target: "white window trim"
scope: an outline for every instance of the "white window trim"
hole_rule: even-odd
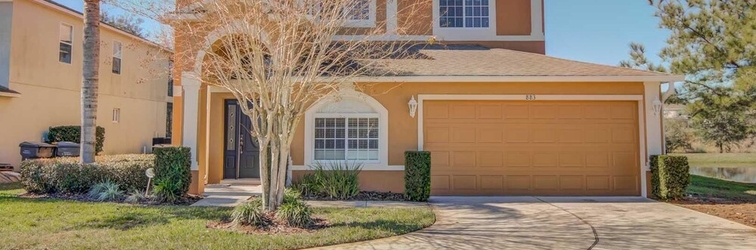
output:
[[[348,119],[359,118],[378,118],[380,124],[381,116],[377,113],[316,113],[313,118],[313,120],[320,118],[346,118],[348,124]],[[355,162],[365,164],[381,164],[380,157],[381,159],[380,151],[380,147],[382,143],[380,136],[381,130],[379,123],[379,136],[378,140],[379,146],[379,153],[378,160],[352,160],[348,159],[342,160],[315,160],[313,154],[313,163],[317,162],[323,164],[346,162]],[[348,142],[345,142],[345,151],[349,152]],[[344,138],[345,141],[349,139],[347,135],[347,138]],[[313,144],[315,139],[313,133]],[[346,130],[345,133],[349,133]],[[314,146],[312,150],[315,150]],[[313,126],[313,131],[315,129]]]
[[[119,108],[115,108],[113,109],[112,118],[112,122],[115,123],[120,123],[121,111],[121,109]]]
[[[366,20],[352,20],[350,19],[346,20],[343,26],[345,27],[360,28],[372,28],[376,27],[376,18],[377,4],[377,0],[369,0],[369,10],[368,19]]]
[[[639,164],[641,196],[648,197],[648,191],[646,187],[646,171],[649,171],[648,160],[648,156],[657,152],[647,151],[647,136],[646,131],[650,130],[654,131],[661,126],[657,119],[648,119],[648,112],[653,113],[652,106],[648,106],[648,92],[647,96],[641,95],[466,95],[444,94],[422,94],[418,95],[418,119],[417,126],[418,140],[418,151],[423,151],[424,147],[424,101],[429,100],[501,100],[522,101],[527,100],[535,102],[540,101],[636,101],[638,106],[639,138],[639,149],[640,159]],[[647,90],[657,86],[646,82]],[[533,96],[536,100],[532,100]],[[649,95],[654,95],[654,92]]]
[[[441,13],[440,12],[440,0],[433,0],[433,34],[437,36],[441,40],[490,40],[485,37],[496,37],[496,22],[497,18],[496,7],[496,0],[489,0],[489,27],[441,27],[440,22]]]
[[[308,109],[305,114],[305,127],[304,166],[293,166],[291,170],[310,170],[309,166],[315,163],[342,162],[344,161],[316,161],[314,157],[314,144],[315,118],[337,118],[366,117],[379,118],[379,156],[377,161],[355,161],[363,164],[363,170],[403,170],[404,166],[388,166],[388,148],[389,140],[388,135],[389,125],[388,110],[379,102],[370,96],[352,89],[342,89],[336,94],[325,98]],[[346,114],[334,113],[317,113],[323,106],[339,100],[341,98],[351,98],[360,100],[364,103],[372,108],[376,113],[367,114],[351,113]],[[349,163],[354,161],[347,160]]]
[[[462,15],[463,23],[462,27],[441,27],[440,24],[441,13],[440,10],[440,0],[438,3],[438,7],[437,11],[439,12],[438,18],[433,20],[438,24],[440,29],[444,29],[445,30],[449,29],[454,30],[463,30],[472,29],[470,30],[479,29],[488,29],[491,27],[492,23],[496,21],[496,19],[492,19],[496,13],[495,9],[491,8],[496,6],[495,5],[496,0],[489,0],[489,4],[487,6],[489,9],[488,16],[486,16],[489,20],[489,27],[466,27],[466,21],[467,15],[464,13],[467,5],[464,3],[465,1],[463,0],[463,5],[462,4],[463,13]],[[482,15],[477,17],[483,17]],[[459,16],[454,16],[457,17]]]
[[[60,40],[60,26],[66,26],[70,28],[70,40],[71,40],[69,44],[71,48],[70,54],[71,60],[70,62],[64,62],[60,61],[60,57],[58,61],[58,62],[63,64],[72,65],[73,63],[73,59],[74,45],[73,47],[75,37],[75,33],[74,26],[68,23],[62,22],[59,25],[58,29],[59,33],[58,42],[58,55],[60,52],[60,44],[65,42]]]
[[[112,72],[112,64],[111,67],[111,72],[114,74],[119,75],[122,73],[123,65],[123,45],[121,42],[117,41],[113,41],[113,47],[112,56],[113,58],[117,58],[120,60],[120,64],[118,66],[118,73]],[[116,45],[118,48],[118,53],[116,53]]]

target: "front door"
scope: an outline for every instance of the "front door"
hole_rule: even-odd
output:
[[[260,174],[259,163],[259,148],[256,140],[251,135],[252,123],[250,118],[242,113],[237,100],[226,100],[225,105],[225,132],[224,155],[224,179],[255,178],[259,178]]]

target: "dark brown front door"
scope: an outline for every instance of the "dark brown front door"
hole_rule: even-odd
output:
[[[225,122],[224,165],[224,179],[255,178],[260,178],[259,159],[259,148],[256,139],[251,136],[252,123],[250,118],[242,113],[237,100],[226,100],[225,105]]]

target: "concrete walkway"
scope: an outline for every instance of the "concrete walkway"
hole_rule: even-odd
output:
[[[756,229],[723,219],[672,205],[648,200],[643,198],[548,197],[433,197],[431,201],[437,216],[437,222],[432,226],[423,230],[405,235],[365,242],[325,247],[320,249],[468,249],[472,250],[489,249],[756,249]]]
[[[225,182],[222,184],[211,184],[205,187],[205,190],[204,194],[205,198],[191,205],[192,206],[206,206],[229,207],[233,207],[247,200],[252,196],[259,196],[262,192],[262,187],[257,182],[253,181],[245,182],[241,181],[235,182]]]

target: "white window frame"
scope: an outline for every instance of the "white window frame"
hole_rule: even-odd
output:
[[[112,58],[111,72],[114,74],[118,74],[119,76],[122,72],[123,66],[123,45],[121,42],[117,41],[113,41],[113,49],[112,54],[113,60]],[[116,73],[114,66],[115,68],[115,59],[119,59],[118,70]]]
[[[498,37],[496,30],[496,22],[497,18],[496,5],[496,0],[489,0],[489,27],[441,27],[440,22],[441,15],[440,10],[440,0],[433,0],[433,34],[442,40],[448,40],[453,41],[457,40],[476,41],[478,40],[485,41]]]
[[[370,96],[352,89],[347,88],[343,88],[338,93],[325,98],[308,109],[305,114],[305,136],[304,155],[305,157],[303,166],[293,166],[291,170],[310,170],[310,166],[316,163],[327,164],[333,162],[345,162],[343,161],[319,161],[315,160],[315,118],[378,118],[379,127],[378,146],[378,160],[374,161],[360,161],[346,160],[350,162],[362,163],[362,170],[375,170],[400,171],[404,169],[404,166],[388,166],[389,124],[388,110],[379,102]],[[320,109],[326,105],[343,99],[348,98],[360,101],[374,110],[370,113],[319,113]]]
[[[61,22],[59,25],[59,30],[58,28],[59,33],[58,42],[58,60],[59,58],[58,62],[61,63],[71,65],[73,61],[74,41],[74,26],[70,24]],[[61,53],[60,45],[62,44],[66,44],[70,46],[71,48],[69,54],[69,58],[70,58],[69,62],[65,62],[60,60],[60,51]],[[70,43],[63,42],[60,38],[60,34],[61,36],[60,29],[64,26],[69,27],[69,31]]]
[[[114,108],[112,114],[112,122],[115,123],[120,123],[121,111],[121,109],[119,108]]]
[[[382,129],[380,125],[381,121],[380,115],[377,113],[316,113],[313,118],[313,122],[319,118],[341,118],[345,119],[345,138],[344,139],[345,143],[344,147],[345,153],[345,159],[341,160],[318,160],[314,159],[314,153],[316,149],[314,145],[312,147],[313,157],[313,161],[322,163],[333,162],[341,162],[345,161],[350,162],[357,162],[365,164],[380,164],[380,148],[383,143],[380,137],[381,129]],[[349,146],[348,143],[349,139],[356,139],[354,138],[349,138],[349,127],[348,125],[349,119],[356,119],[359,118],[377,118],[379,123],[378,128],[379,135],[378,142],[378,151],[379,155],[377,160],[354,160],[348,159]],[[313,125],[313,130],[309,132],[313,133],[313,143],[315,142],[315,128]],[[366,138],[356,138],[359,139],[368,139]]]
[[[491,13],[495,13],[495,10],[491,10],[492,3],[497,0],[488,0],[488,5],[485,7],[489,8],[488,15],[484,17],[489,19],[489,23],[488,27],[469,27],[465,25],[467,25],[466,18],[469,17],[465,14],[467,6],[465,2],[466,0],[462,0],[462,27],[444,27],[440,25],[442,16],[441,16],[440,5],[440,0],[439,0],[438,5],[438,9],[439,15],[435,20],[438,24],[439,28],[444,29],[489,29],[493,24],[491,23],[496,21],[495,19],[491,19],[492,15]],[[480,15],[482,16],[477,16],[482,18],[484,16]],[[451,1],[456,1],[454,0],[448,0]]]
[[[344,27],[365,28],[371,28],[376,27],[376,22],[377,0],[357,0],[360,1],[369,1],[369,8],[368,19],[361,20],[353,19],[347,19],[344,24]],[[349,13],[349,11],[345,10],[346,13]]]

